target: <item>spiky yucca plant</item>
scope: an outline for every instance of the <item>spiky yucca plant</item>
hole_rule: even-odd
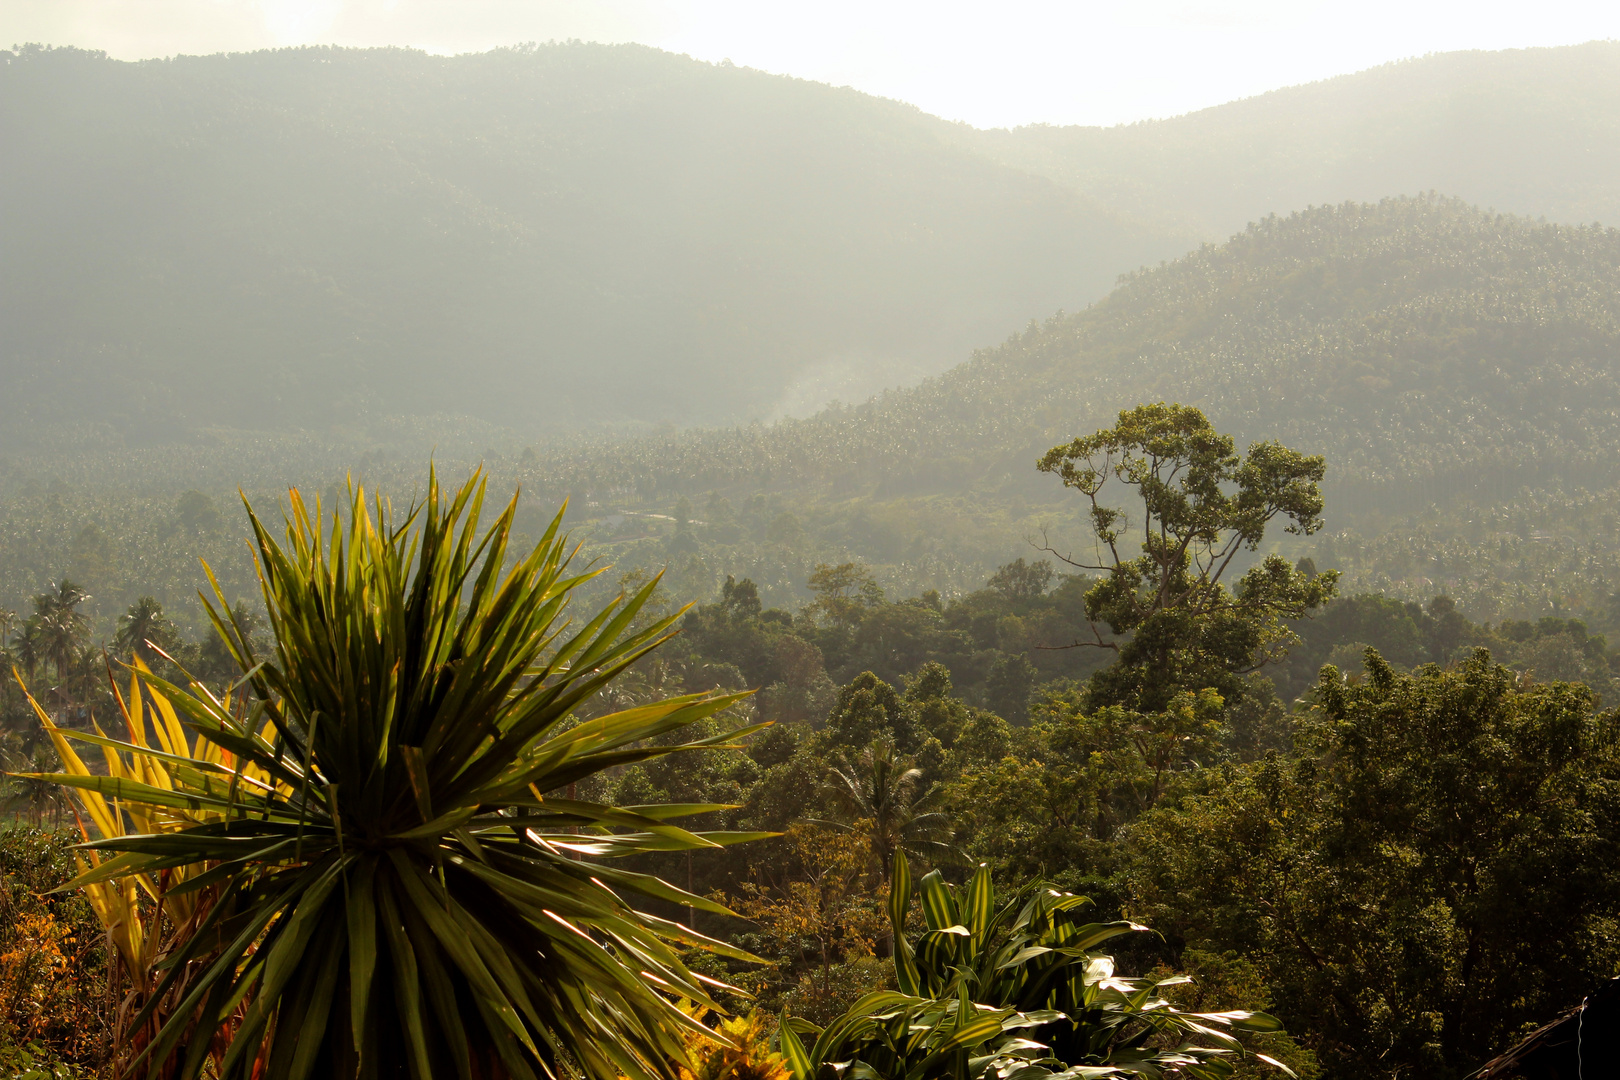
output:
[[[574,625],[563,618],[570,594],[594,573],[571,573],[559,514],[537,547],[507,565],[516,498],[482,537],[477,530],[485,483],[477,474],[447,500],[431,476],[426,501],[397,521],[381,499],[372,514],[361,491],[352,491],[346,521],[325,522],[293,492],[282,543],[248,509],[274,645],[269,656],[253,656],[215,581],[210,616],[239,663],[252,705],[233,711],[195,681],[187,689],[148,679],[199,736],[264,774],[197,772],[169,789],[121,777],[58,775],[58,781],[132,804],[221,810],[224,820],[167,834],[107,837],[92,846],[120,852],[75,883],[206,863],[183,887],[219,886],[218,899],[196,931],[168,960],[168,980],[196,963],[205,966],[144,1056],[150,1074],[200,1075],[213,1025],[246,1005],[219,1070],[222,1078],[524,1078],[551,1075],[671,1077],[684,1058],[681,1034],[699,1025],[673,999],[712,1005],[701,977],[682,965],[677,945],[743,953],[629,905],[632,894],[723,914],[717,904],[600,860],[639,852],[711,847],[748,838],[745,834],[686,831],[670,821],[719,808],[701,805],[610,806],[567,798],[572,785],[603,770],[697,747],[724,745],[752,728],[681,745],[653,744],[660,736],[726,708],[737,696],[707,694],[674,698],[578,723],[570,714],[668,635],[674,616],[637,631],[632,624],[657,582]]]

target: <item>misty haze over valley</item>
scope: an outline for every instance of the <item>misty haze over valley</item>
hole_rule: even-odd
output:
[[[1608,1075],[1578,1033],[1620,1021],[1620,42],[1433,52],[1173,116],[1108,126],[977,127],[864,91],[618,39],[475,50],[313,45],[116,60],[91,40],[0,50],[0,669],[0,871],[0,1076],[152,1076],[652,1080],[1124,1080],[1128,1077],[1501,1080]],[[337,37],[385,15],[484,35],[524,5],[407,3],[299,11]],[[164,0],[128,41],[169,19],[268,21],[258,7]],[[676,3],[619,5],[613,17],[678,20]],[[1171,22],[1262,18],[1235,2]],[[802,14],[811,45],[849,13]],[[0,2],[0,27],[45,16]]]

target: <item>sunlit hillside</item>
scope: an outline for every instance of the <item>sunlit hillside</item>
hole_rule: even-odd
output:
[[[896,495],[1050,484],[1032,473],[1033,458],[1054,442],[1100,425],[1137,401],[1165,399],[1198,405],[1242,439],[1274,438],[1328,456],[1333,500],[1344,514],[1416,509],[1465,496],[1504,498],[1525,483],[1591,483],[1611,475],[1620,438],[1620,231],[1549,225],[1484,212],[1459,201],[1425,198],[1323,208],[1258,223],[1230,240],[1128,280],[1101,304],[1044,322],[923,385],[800,422],[631,442],[549,459],[548,482],[604,489],[629,482],[665,491],[783,487],[829,494]]]
[[[181,443],[208,429],[398,440],[398,416],[425,418],[442,429],[494,424],[531,443],[588,431],[634,432],[798,417],[942,372],[1030,323],[1101,299],[1120,275],[1224,238],[1275,211],[1435,190],[1503,211],[1569,223],[1614,219],[1620,203],[1620,45],[1431,56],[1174,118],[1108,129],[1040,128],[985,133],[850,90],[628,46],[567,43],[447,58],[403,50],[300,49],[125,64],[77,50],[0,52],[0,449]]]
[[[1050,445],[1108,424],[1116,411],[1142,401],[1171,400],[1197,405],[1241,440],[1273,439],[1327,457],[1328,533],[1311,548],[1365,582],[1414,594],[1451,589],[1487,613],[1608,608],[1607,578],[1620,558],[1613,511],[1604,509],[1620,465],[1620,230],[1548,225],[1484,212],[1458,201],[1426,198],[1324,208],[1258,223],[1226,243],[1133,278],[1093,308],[1045,322],[922,386],[801,422],[674,436],[549,457],[527,475],[542,488],[595,492],[603,500],[765,491],[846,508],[952,501],[965,522],[1011,513],[1026,535],[1046,507],[1055,520],[1072,521],[1072,508],[1053,479],[1036,473],[1033,462]],[[908,550],[891,536],[887,551]]]

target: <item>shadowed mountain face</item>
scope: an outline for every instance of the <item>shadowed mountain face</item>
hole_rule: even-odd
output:
[[[199,426],[318,428],[380,414],[462,414],[532,432],[607,422],[719,422],[770,416],[785,403],[805,411],[939,371],[1026,321],[1103,295],[1121,268],[1186,244],[1119,223],[1080,195],[952,144],[916,109],[843,90],[636,48],[573,44],[444,59],[406,51],[297,50],[129,64],[68,50],[0,55],[0,315],[5,424],[102,422],[145,441]]]

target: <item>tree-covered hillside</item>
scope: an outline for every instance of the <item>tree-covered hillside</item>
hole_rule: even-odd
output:
[[[302,49],[128,63],[73,49],[0,51],[0,431],[11,445],[102,429],[140,445],[211,427],[268,430],[385,427],[388,414],[468,416],[538,435],[603,423],[714,423],[813,411],[835,396],[858,397],[941,370],[1032,317],[1102,296],[1121,269],[1184,250],[1188,241],[1121,224],[1082,195],[951,144],[939,123],[908,106],[818,84],[632,47],[565,43],[446,58],[404,50]]]
[[[1328,455],[1332,506],[1342,514],[1414,509],[1465,495],[1505,498],[1523,484],[1603,482],[1615,465],[1620,406],[1620,230],[1541,224],[1484,212],[1453,199],[1418,198],[1320,208],[1257,223],[1227,242],[1131,278],[1105,300],[1079,313],[1057,316],[923,385],[803,421],[624,443],[550,460],[553,484],[687,490],[743,485],[882,495],[1001,487],[1009,481],[1051,491],[1032,469],[1034,457],[1058,441],[1103,424],[1122,406],[1162,399],[1197,405],[1242,439],[1270,437]]]
[[[1109,205],[1147,220],[1180,223],[1206,240],[1218,240],[1271,213],[1285,214],[1310,205],[1437,191],[1502,211],[1568,223],[1620,220],[1620,44],[1611,40],[1570,47],[1440,54],[1393,63],[1351,75],[1279,90],[1179,117],[1110,128],[1031,126],[1010,132],[958,129],[963,141],[994,158],[1060,181]]]
[[[866,563],[891,597],[971,592],[1047,530],[1060,549],[1081,539],[1076,501],[1033,465],[1049,447],[1112,423],[1119,409],[1162,399],[1197,405],[1241,443],[1269,437],[1327,459],[1325,531],[1283,550],[1345,572],[1347,592],[1380,591],[1418,602],[1446,592],[1476,621],[1580,615],[1595,629],[1620,636],[1620,521],[1614,509],[1620,427],[1620,232],[1540,224],[1486,213],[1452,200],[1419,199],[1321,209],[1258,224],[1226,244],[1136,276],[1091,309],[1052,319],[920,386],[804,420],[546,448],[487,427],[448,434],[398,423],[393,444],[346,432],[255,438],[208,430],[185,444],[135,449],[107,443],[63,453],[22,452],[0,462],[0,608],[19,609],[64,574],[88,590],[96,618],[110,621],[148,592],[193,629],[190,595],[202,554],[243,591],[251,580],[238,533],[188,523],[181,503],[194,488],[228,517],[238,487],[263,500],[291,482],[333,500],[350,470],[398,499],[413,495],[415,456],[404,444],[434,440],[442,467],[485,461],[498,483],[525,490],[518,527],[537,536],[557,503],[571,499],[570,524],[619,573],[668,567],[672,599],[713,599],[727,575],[754,580],[765,603],[791,608],[808,600],[807,580],[818,564]]]
[[[1328,533],[1303,550],[1352,571],[1352,581],[1424,595],[1446,588],[1489,603],[1478,615],[1526,617],[1573,604],[1592,611],[1608,602],[1605,581],[1620,553],[1604,490],[1614,487],[1620,430],[1620,231],[1549,225],[1488,213],[1451,199],[1421,198],[1323,208],[1258,223],[1225,244],[1136,276],[1090,310],[1051,319],[923,385],[802,422],[673,436],[542,459],[526,472],[531,483],[616,500],[775,491],[798,501],[865,509],[931,500],[951,500],[968,532],[996,513],[1027,524],[1041,507],[1071,521],[1057,485],[1034,471],[1035,458],[1058,442],[1106,425],[1120,408],[1158,399],[1194,404],[1242,440],[1272,438],[1328,458]]]
[[[503,425],[530,442],[592,427],[699,426],[798,415],[940,372],[1027,322],[1100,299],[1119,275],[1225,237],[1273,211],[1436,190],[1488,207],[1570,223],[1613,219],[1620,208],[1620,45],[1433,56],[1162,121],[1105,129],[1039,128],[985,133],[853,91],[633,47],[566,43],[448,58],[401,50],[306,49],[128,63],[73,49],[0,51],[0,447],[69,448],[91,434],[133,446],[186,438],[203,428],[361,432],[394,439],[397,415]]]

